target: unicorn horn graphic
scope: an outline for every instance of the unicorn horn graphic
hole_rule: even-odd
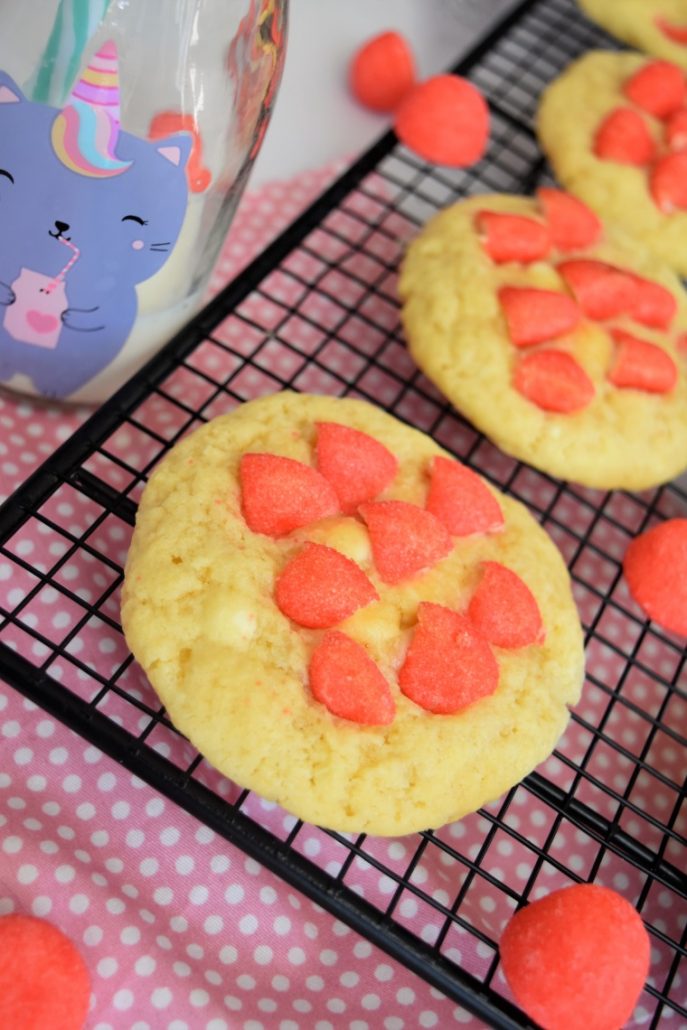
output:
[[[51,137],[53,148],[58,158],[66,167],[79,174],[96,178],[112,177],[127,170],[132,163],[119,160],[115,155],[120,123],[120,98],[117,49],[114,41],[107,41],[92,58],[71,92],[63,110],[59,112],[52,126]]]

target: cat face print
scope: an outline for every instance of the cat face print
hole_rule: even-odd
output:
[[[22,267],[56,277],[79,252],[68,273],[69,280],[97,296],[145,281],[161,269],[175,245],[185,214],[188,194],[185,167],[192,145],[191,136],[183,133],[153,143],[119,130],[116,136],[116,172],[106,169],[99,176],[83,169],[88,159],[89,109],[85,109],[84,124],[71,124],[61,134],[55,130],[66,115],[54,108],[28,101],[10,77],[0,72],[0,280],[7,282]],[[91,126],[95,144],[101,127]]]

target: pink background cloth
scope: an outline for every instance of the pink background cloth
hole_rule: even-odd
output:
[[[234,1028],[277,1030],[390,1030],[481,1023],[51,717],[0,682],[0,914],[22,911],[51,919],[79,946],[94,983],[88,1030],[184,1030]],[[438,830],[438,837],[481,865],[461,905],[461,915],[491,940],[497,940],[516,903],[498,883],[519,894],[535,872],[532,899],[571,881],[567,872],[619,889],[657,931],[677,941],[685,928],[685,912],[673,892],[655,883],[646,894],[643,874],[608,852],[597,866],[599,843],[568,824],[520,785],[508,805],[505,824],[551,858],[536,867],[536,853],[500,829],[483,848],[491,823],[480,814]],[[656,734],[648,758],[664,774],[665,783],[643,772],[633,781],[634,761],[650,739],[651,723],[631,710],[657,712],[665,692],[646,670],[670,682],[678,658],[676,649],[648,636],[622,687],[627,706],[610,706],[608,692],[589,682],[573,722],[542,772],[566,790],[599,725],[615,746],[597,741],[586,771],[632,801],[619,820],[624,831],[650,845],[676,803],[666,781],[681,782],[683,758],[670,735]],[[602,553],[618,559],[645,511],[631,497],[617,493],[604,507],[614,522],[599,519],[590,530],[590,509],[583,492],[563,495],[555,506],[558,523],[592,535],[595,546],[576,560],[576,597],[586,624],[594,622],[600,591],[612,591],[616,604],[602,628],[615,647],[592,640],[588,658],[598,685],[617,683],[642,617]],[[50,407],[4,393],[0,395],[0,492],[4,497],[82,423],[88,410]],[[212,282],[215,289],[237,272],[327,184],[331,168],[245,195]],[[372,861],[355,858],[345,883],[383,910],[398,884],[374,866],[375,861],[402,878],[418,840],[368,838],[364,846]],[[427,849],[412,870],[411,883],[444,907],[451,907],[468,869],[437,847]],[[123,642],[103,624],[85,627],[69,646],[82,662],[109,676],[125,657]],[[23,623],[57,640],[80,614],[51,586],[42,588],[22,613]],[[43,573],[66,551],[65,539],[29,523],[10,543],[10,552]],[[430,944],[438,937],[444,918],[411,890],[402,890],[393,918]],[[450,930],[441,953],[481,979],[487,974],[495,952],[475,935]],[[83,552],[60,568],[64,583],[87,602],[107,590],[107,569],[89,565]],[[295,841],[296,849],[336,874],[344,849],[316,827],[303,826]],[[56,520],[79,536],[93,521],[86,497],[68,489],[50,499]],[[0,600],[11,610],[33,585],[29,571],[0,556]],[[251,796],[249,814],[284,838],[296,821],[267,802]],[[617,810],[612,796],[584,778],[574,786],[575,797],[612,821]],[[48,649],[17,627],[1,628],[0,638],[40,664]],[[129,530],[112,518],[102,523],[100,540],[117,561],[124,561]],[[519,492],[546,508],[551,485],[525,468],[518,475]],[[60,659],[49,673],[90,699],[88,674]],[[654,937],[651,983],[662,986],[675,953]],[[155,730],[149,739],[161,754],[174,757],[188,746],[176,736]],[[133,667],[127,689],[152,707],[155,703],[145,680]],[[273,341],[270,359],[287,376],[294,353]],[[216,331],[240,347],[242,327],[229,318]],[[274,381],[248,367],[249,390],[275,389]],[[137,445],[124,430],[116,435],[120,458],[132,457]],[[656,1002],[644,995],[632,1025],[647,1023]],[[113,718],[133,718],[112,696],[105,711]],[[497,469],[506,459],[488,445],[479,453]],[[198,348],[194,368],[214,361],[211,345]],[[218,791],[232,789],[208,769],[204,781]],[[559,544],[569,560],[578,544],[560,533]],[[687,998],[680,971],[673,981],[674,998]],[[402,412],[422,427],[427,414],[409,407]],[[100,610],[118,619],[116,594]],[[669,842],[665,857],[679,864],[681,852]],[[369,385],[384,404],[384,378]],[[347,359],[330,348],[329,368]],[[307,353],[309,338],[294,336],[295,343]],[[255,294],[244,305],[270,305]],[[165,415],[152,404],[148,412],[153,421]],[[509,995],[499,972],[493,986]],[[300,388],[317,389],[320,382],[305,380]],[[398,361],[412,367],[399,347]],[[190,390],[188,375],[176,385]],[[678,711],[666,713],[678,726]],[[192,407],[195,397],[180,393]]]

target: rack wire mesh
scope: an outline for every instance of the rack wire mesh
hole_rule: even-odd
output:
[[[678,482],[640,494],[592,491],[555,480],[503,455],[455,413],[410,361],[400,331],[395,281],[404,244],[436,210],[461,197],[484,191],[528,192],[548,176],[531,127],[538,94],[567,63],[587,48],[615,44],[578,14],[570,0],[525,0],[458,67],[489,97],[493,129],[488,155],[471,170],[430,167],[385,135],[160,354],[69,440],[0,508],[0,562],[11,585],[0,603],[0,676],[493,1027],[530,1025],[514,1003],[499,967],[498,938],[515,908],[559,886],[581,881],[602,882],[621,891],[639,909],[652,938],[652,967],[632,1025],[687,1026],[687,881],[686,873],[687,677],[683,644],[644,618],[627,593],[621,574],[621,557],[632,536],[663,518],[687,514],[687,488]],[[242,401],[284,388],[362,397],[426,432],[505,491],[525,502],[561,548],[569,566],[586,633],[588,673],[582,700],[552,758],[497,802],[454,825],[393,841],[328,832],[308,826],[218,775],[173,728],[123,642],[118,614],[122,569],[140,492],[153,466],[185,433]],[[50,634],[36,629],[35,608],[57,596],[68,614]],[[42,538],[44,561],[26,561],[22,540]]]

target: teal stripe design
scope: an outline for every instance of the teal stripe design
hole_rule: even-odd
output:
[[[28,91],[33,100],[62,108],[80,71],[84,52],[90,39],[104,19],[110,0],[60,0],[55,20],[32,86]]]

